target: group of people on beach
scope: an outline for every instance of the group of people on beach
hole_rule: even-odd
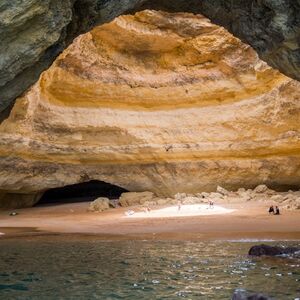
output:
[[[275,208],[274,208],[273,204],[272,206],[270,206],[269,210],[269,214],[278,215],[280,215],[280,211],[278,207],[279,206],[275,206]]]

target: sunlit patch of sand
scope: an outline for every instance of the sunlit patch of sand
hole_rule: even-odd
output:
[[[136,212],[132,214],[127,213],[125,217],[130,218],[157,218],[178,217],[199,216],[203,215],[207,215],[228,214],[236,210],[232,209],[228,209],[221,206],[215,205],[212,208],[207,205],[199,204],[195,204],[193,205],[182,205],[179,211],[178,206],[172,206],[164,208],[152,210],[148,212]]]

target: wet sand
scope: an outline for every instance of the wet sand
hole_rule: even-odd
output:
[[[5,234],[0,236],[0,240],[9,238],[34,237],[69,238],[94,238],[106,240],[122,239],[214,239],[239,240],[243,239],[274,240],[300,240],[300,211],[289,211],[283,210],[281,215],[277,216],[267,214],[269,203],[250,203],[220,204],[227,213],[221,214],[203,214],[195,216],[177,216],[167,217],[166,215],[153,218],[140,207],[130,207],[129,210],[139,211],[145,214],[145,219],[139,213],[139,218],[126,217],[125,214],[128,208],[118,208],[99,213],[87,212],[89,202],[71,204],[47,205],[25,209],[14,210],[19,214],[15,216],[9,216],[10,211],[0,211],[0,232]],[[228,213],[225,209],[234,210]]]

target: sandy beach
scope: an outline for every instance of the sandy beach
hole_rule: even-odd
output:
[[[72,235],[92,236],[104,239],[221,239],[237,239],[300,240],[300,211],[293,211],[283,210],[280,216],[267,214],[269,203],[241,203],[217,205],[212,209],[208,209],[207,205],[199,205],[194,207],[184,204],[179,212],[177,207],[158,207],[149,213],[145,212],[142,207],[118,208],[99,213],[87,212],[88,202],[70,204],[50,205],[14,210],[19,214],[15,216],[9,216],[10,211],[0,211],[0,239],[19,237],[57,235]],[[128,210],[133,210],[135,214],[127,216]]]

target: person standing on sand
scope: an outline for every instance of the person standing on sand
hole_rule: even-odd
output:
[[[275,210],[274,214],[276,215],[280,215],[280,211],[277,205],[275,208]]]
[[[209,200],[209,208],[213,209],[214,208],[214,204],[213,200]]]
[[[178,206],[178,211],[182,210],[181,209],[181,201],[179,199],[177,204]]]

